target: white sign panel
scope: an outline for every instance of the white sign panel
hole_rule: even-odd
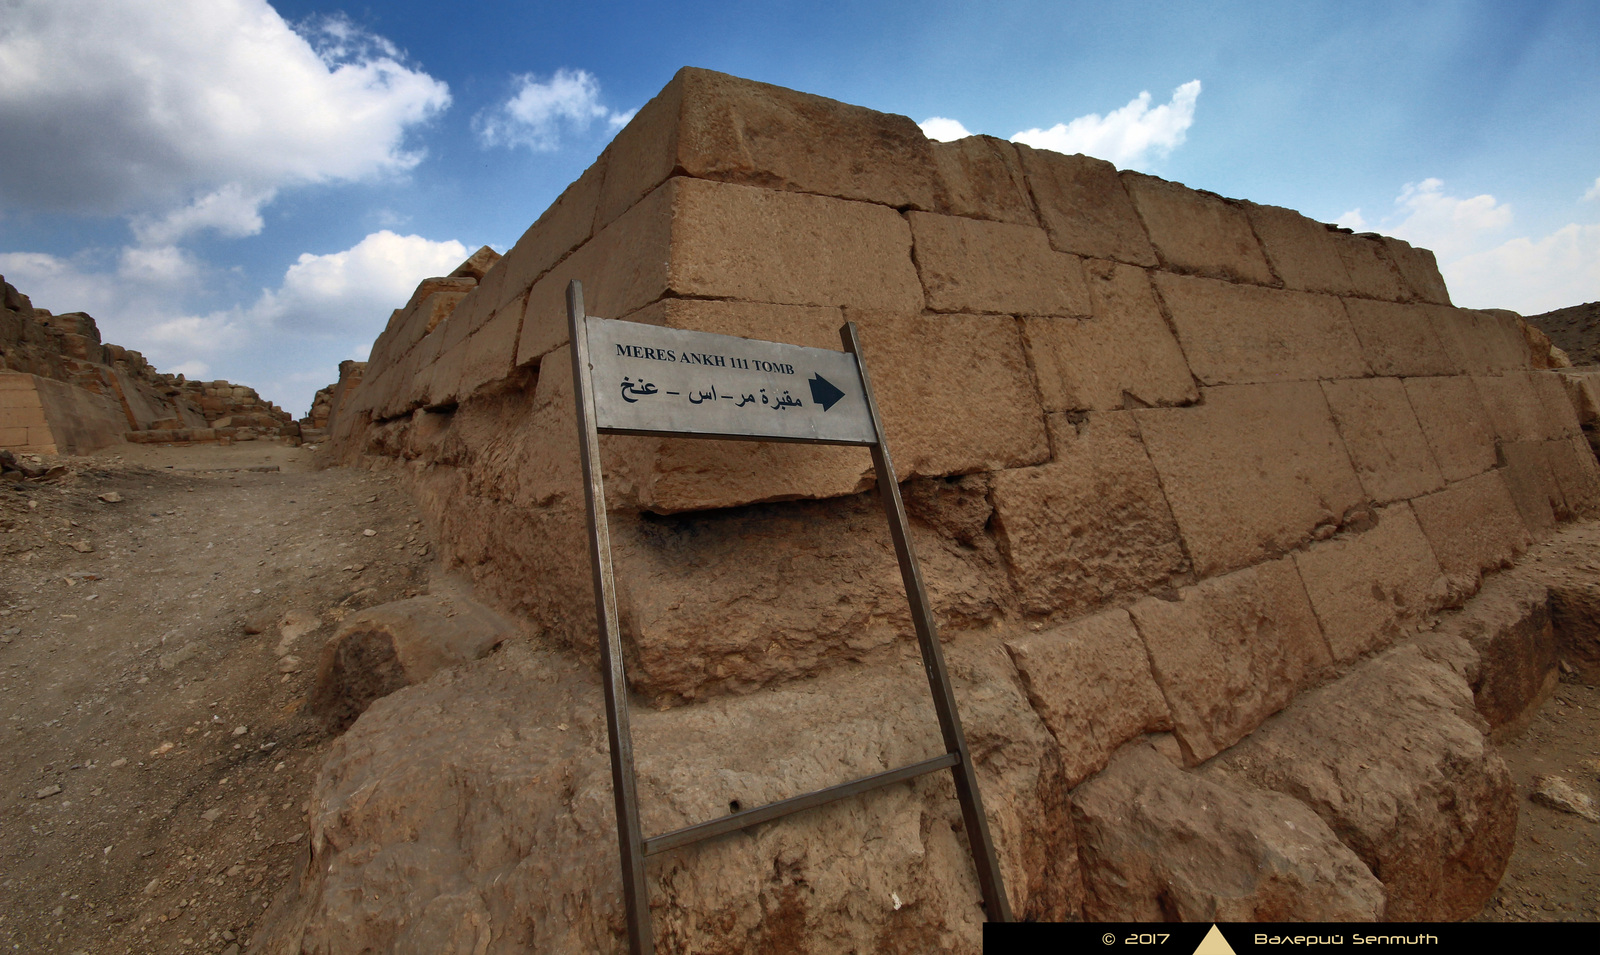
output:
[[[624,321],[586,318],[598,429],[609,430],[739,436],[865,444],[876,441],[854,354]]]

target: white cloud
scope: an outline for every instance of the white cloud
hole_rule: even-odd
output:
[[[1151,96],[1146,90],[1123,107],[1106,115],[1088,114],[1047,129],[1033,128],[1016,133],[1010,140],[1039,148],[1070,154],[1081,153],[1107,160],[1121,167],[1139,167],[1154,159],[1163,158],[1185,141],[1187,129],[1192,125],[1201,82],[1193,80],[1176,88],[1169,103],[1150,108]]]
[[[557,149],[564,134],[586,132],[596,120],[612,129],[619,128],[631,119],[636,111],[614,112],[601,103],[599,82],[595,76],[584,70],[558,69],[548,81],[540,81],[532,73],[513,76],[514,91],[508,99],[473,116],[472,126],[485,146],[527,146],[534,151],[551,151]]]
[[[941,117],[931,117],[918,124],[925,136],[930,139],[945,142],[957,140],[973,135],[966,127],[957,120]]]
[[[0,273],[41,306],[57,311],[86,310],[98,320],[104,340],[139,350],[161,371],[174,373],[191,367],[253,387],[295,414],[303,413],[316,389],[336,379],[338,360],[364,354],[386,323],[391,310],[404,305],[421,279],[450,272],[468,256],[468,247],[456,240],[437,241],[383,230],[368,235],[349,249],[325,254],[304,253],[286,269],[277,288],[263,289],[252,304],[211,311],[187,308],[184,297],[193,287],[174,280],[184,270],[182,252],[170,247],[124,249],[113,270],[86,257],[67,259],[39,253],[0,253]]]
[[[1359,207],[1347,211],[1338,216],[1334,221],[1338,226],[1350,229],[1355,232],[1367,231],[1368,225]]]
[[[1443,181],[1429,177],[1420,183],[1406,183],[1395,203],[1405,218],[1388,230],[1392,235],[1431,250],[1442,260],[1459,258],[1481,247],[1487,238],[1509,226],[1513,215],[1510,206],[1498,202],[1492,195],[1482,194],[1469,198],[1457,198],[1443,194]]]
[[[1591,200],[1600,199],[1600,177],[1597,177],[1594,184],[1586,191],[1582,197],[1584,201]]]
[[[1540,239],[1517,237],[1486,251],[1474,253],[1442,264],[1441,268],[1456,304],[1471,307],[1505,307],[1530,315],[1600,299],[1600,224],[1569,224]]]
[[[249,190],[237,183],[229,184],[159,218],[144,216],[135,217],[133,224],[134,235],[141,244],[170,244],[195,232],[209,228],[229,237],[244,237],[260,233],[264,224],[259,210],[275,196],[275,189]]]
[[[155,242],[174,240],[186,230],[214,227],[230,235],[256,229],[254,211],[275,188],[301,183],[359,179],[405,171],[421,159],[403,143],[407,130],[439,113],[450,101],[447,85],[404,63],[393,45],[337,18],[291,28],[265,0],[9,0],[0,36],[0,206],[97,214],[148,213],[189,205],[165,218],[140,220]]]

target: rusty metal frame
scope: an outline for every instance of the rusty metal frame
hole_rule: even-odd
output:
[[[945,750],[940,756],[651,837],[644,836],[640,819],[616,592],[598,438],[603,431],[597,428],[582,285],[573,280],[566,289],[577,427],[587,509],[591,563],[599,636],[626,919],[631,955],[651,955],[654,951],[645,868],[645,858],[943,769],[951,770],[988,920],[1010,922],[1012,918],[978,786],[919,567],[909,536],[908,522],[855,326],[849,322],[839,330],[844,350],[856,356],[860,381],[877,440],[869,446],[879,491],[899,565]],[[672,432],[649,432],[719,440],[730,438]],[[821,444],[847,444],[833,441],[810,441]]]

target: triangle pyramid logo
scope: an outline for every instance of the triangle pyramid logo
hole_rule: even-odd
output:
[[[1236,955],[1234,950],[1214,922],[1195,951],[1195,955]]]

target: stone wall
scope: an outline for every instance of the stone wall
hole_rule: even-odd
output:
[[[1113,167],[982,136],[934,144],[909,119],[687,68],[624,128],[591,168],[471,287],[423,286],[374,344],[365,376],[329,424],[341,461],[405,468],[438,529],[445,559],[579,660],[592,658],[593,620],[563,303],[568,280],[584,281],[589,314],[837,349],[841,322],[858,324],[942,635],[951,649],[1015,908],[1029,917],[1460,918],[1477,911],[1509,854],[1510,787],[1473,694],[1484,678],[1471,640],[1425,631],[1540,538],[1600,505],[1600,477],[1564,383],[1516,314],[1452,308],[1431,252]],[[887,768],[900,726],[825,708],[798,718],[806,692],[854,692],[903,663],[914,641],[864,450],[611,436],[602,439],[628,666],[646,734],[706,741],[718,720],[741,720],[765,746],[787,746],[765,709],[800,719],[809,738],[849,722],[836,767]],[[355,831],[350,800],[380,776],[471,765],[467,729],[435,719],[447,691],[414,687],[369,711],[330,757],[299,929],[332,933],[336,893],[383,877],[364,862],[384,837]],[[759,842],[750,872],[709,849],[710,881],[736,870],[764,902],[722,898],[694,879],[695,857],[652,878],[675,937],[700,952],[723,917],[768,941],[781,927],[786,858],[807,858],[816,906],[796,918],[845,949],[895,925],[893,912],[825,896],[830,824],[857,838],[897,823],[871,808],[843,809]],[[538,893],[499,906],[463,842],[460,871],[491,920],[564,912],[572,940],[617,924],[603,860],[578,910]],[[1216,859],[1174,874],[1154,848],[1188,822],[1145,806],[1152,792],[1185,792],[1184,804],[1237,807]],[[681,776],[665,755],[640,757],[659,823],[705,818],[697,788],[726,789],[727,775]],[[950,815],[932,782],[921,789],[920,871],[943,906],[971,879],[928,823]],[[1446,819],[1367,817],[1349,781],[1381,762],[1394,772],[1361,784],[1408,808],[1455,801]],[[465,801],[495,814],[577,811],[589,790],[529,794],[507,809],[489,785]],[[1205,888],[1290,850],[1309,854],[1267,882]],[[803,776],[754,761],[734,775],[772,797]],[[935,908],[940,932],[973,946],[975,913]],[[458,749],[411,757],[400,743],[431,727]],[[1252,817],[1304,820],[1305,841],[1237,822]],[[521,673],[536,684],[564,664],[522,661]],[[460,685],[494,697],[495,676],[472,673]],[[595,860],[612,850],[601,813]],[[1414,846],[1414,863],[1389,858],[1396,843]],[[506,698],[507,726],[531,718]],[[420,887],[399,908],[433,905]],[[1187,878],[1193,897],[1161,895]]]
[[[201,382],[157,372],[139,352],[103,342],[93,317],[81,312],[58,314],[34,307],[28,297],[0,278],[4,309],[0,313],[0,369],[33,377],[33,382],[12,381],[8,391],[19,404],[0,403],[0,447],[46,450],[80,454],[123,441],[154,443],[226,442],[281,436],[297,441],[298,428],[282,410],[260,398],[254,389],[223,381]],[[47,419],[42,423],[33,421],[35,408]],[[21,429],[38,430],[23,439]]]

